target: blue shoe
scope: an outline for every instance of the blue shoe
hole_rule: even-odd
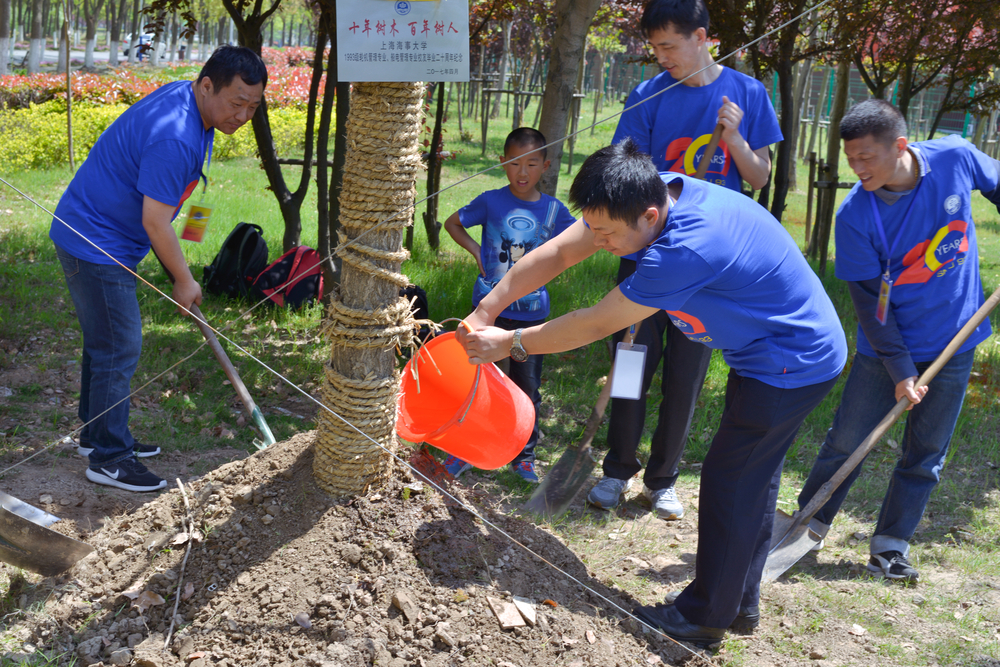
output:
[[[534,461],[525,461],[510,465],[514,472],[524,480],[532,484],[539,484],[539,479],[536,473]]]
[[[456,479],[463,473],[473,467],[472,465],[464,461],[453,455],[449,455],[444,461],[443,465],[447,472],[455,479]]]

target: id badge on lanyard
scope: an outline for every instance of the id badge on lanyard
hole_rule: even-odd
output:
[[[892,281],[888,270],[882,277],[876,312],[876,319],[881,325],[885,325],[887,320],[887,316],[892,285]]]
[[[181,235],[182,239],[199,243],[203,240],[211,215],[212,207],[207,205],[204,200],[208,183],[207,174],[210,168],[213,142],[208,141],[208,165],[203,176],[205,183],[201,200],[196,204],[191,204],[188,210],[185,224]]]
[[[910,202],[904,215],[901,225],[891,246],[887,242],[881,216],[873,192],[868,193],[875,224],[883,246],[886,251],[886,257],[885,271],[882,276],[876,312],[876,319],[882,325],[886,325],[890,304],[890,299],[893,282],[891,276],[890,265],[893,252],[900,239],[912,213],[923,180],[921,179],[912,193]]]
[[[621,398],[633,400],[638,400],[642,398],[642,385],[647,346],[634,344],[636,327],[634,323],[630,328],[630,341],[618,343],[616,351],[612,376],[610,380],[611,384],[610,397],[615,398]]]

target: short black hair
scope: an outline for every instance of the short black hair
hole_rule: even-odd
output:
[[[707,34],[709,27],[709,14],[704,0],[650,0],[644,10],[640,22],[642,33],[648,38],[652,32],[659,30],[666,30],[672,25],[677,32],[687,38],[699,28],[704,28]]]
[[[611,219],[624,221],[630,228],[636,228],[638,220],[651,205],[661,209],[667,202],[667,188],[649,155],[643,153],[630,137],[618,143],[598,150],[584,161],[570,188],[569,195],[570,203],[579,211],[595,210],[602,211]]]
[[[854,105],[845,115],[841,121],[839,132],[841,139],[846,141],[871,136],[882,144],[893,144],[898,137],[907,137],[907,127],[905,119],[899,110],[887,101],[880,99],[869,99]]]
[[[265,64],[257,54],[247,47],[230,45],[221,45],[213,52],[200,71],[197,82],[207,77],[211,80],[213,87],[213,92],[217,93],[231,83],[234,77],[238,75],[246,84],[251,86],[261,83],[266,88],[268,74]]]
[[[521,148],[542,147],[546,146],[547,142],[543,134],[539,131],[533,128],[527,127],[520,127],[509,133],[504,144],[504,155],[506,155],[509,149],[514,147]],[[541,153],[543,161],[547,153],[546,149],[542,148]]]

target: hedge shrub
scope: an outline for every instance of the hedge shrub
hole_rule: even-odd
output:
[[[32,104],[27,108],[0,111],[0,173],[6,173],[68,164],[66,109],[64,102],[54,100],[40,104]],[[80,103],[73,106],[74,157],[77,164],[81,164],[99,136],[116,118],[129,107],[125,104],[102,104]],[[292,156],[301,154],[307,112],[290,106],[289,108],[268,109],[275,145],[279,155]],[[249,123],[231,136],[216,132],[213,158],[218,159],[254,156],[256,152],[256,143]]]

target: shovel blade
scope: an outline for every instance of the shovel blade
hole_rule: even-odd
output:
[[[796,518],[780,510],[776,510],[772,534],[772,547],[768,555],[762,576],[762,581],[767,582],[776,580],[779,576],[785,572],[822,541],[821,537],[809,529],[808,521],[801,522]]]
[[[587,446],[567,450],[549,470],[539,486],[525,505],[523,509],[550,519],[561,515],[566,511],[579,491],[589,478],[595,465],[591,447]]]
[[[69,569],[79,560],[94,551],[93,547],[47,528],[58,518],[4,493],[0,493],[0,559],[17,567],[46,576],[52,576]]]

